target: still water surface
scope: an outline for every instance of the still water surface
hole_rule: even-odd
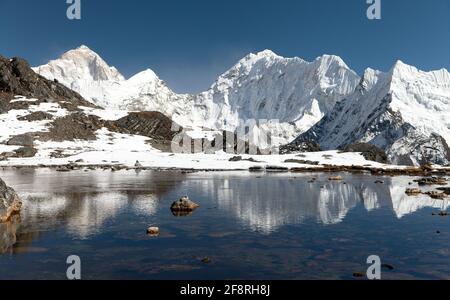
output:
[[[449,206],[444,200],[431,200],[428,196],[408,197],[403,193],[414,178],[405,177],[383,178],[364,175],[342,174],[344,182],[328,182],[329,174],[251,174],[246,172],[216,173],[146,172],[123,171],[117,172],[101,171],[58,173],[48,170],[0,170],[0,177],[17,191],[25,202],[21,224],[0,224],[0,279],[66,279],[66,257],[77,254],[82,260],[82,279],[352,279],[353,273],[367,271],[366,259],[370,255],[379,255],[384,263],[394,266],[394,270],[383,270],[383,279],[450,279],[450,218],[431,215]],[[188,217],[175,217],[169,212],[171,203],[185,194],[202,206]],[[151,225],[160,226],[160,237],[148,237],[145,230]],[[201,262],[206,256],[212,261],[207,264]],[[384,184],[374,183],[378,179],[384,180]],[[312,177],[319,178],[313,183],[309,182]]]

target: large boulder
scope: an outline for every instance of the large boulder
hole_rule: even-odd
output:
[[[342,149],[343,152],[354,152],[361,153],[364,157],[366,160],[373,161],[385,164],[389,164],[390,163],[388,157],[385,152],[381,149],[373,145],[366,143],[359,143],[355,144],[352,144],[347,146]]]
[[[35,148],[31,147],[22,147],[14,151],[15,152],[17,157],[20,158],[30,158],[35,156],[37,152],[37,151]]]
[[[19,214],[22,208],[22,204],[16,192],[10,187],[9,188],[1,178],[0,181],[0,223],[9,222],[14,216]]]
[[[190,213],[197,209],[199,206],[198,204],[192,201],[191,201],[187,196],[183,197],[178,201],[174,202],[171,207],[171,211],[175,214],[179,215],[180,214],[186,213]]]

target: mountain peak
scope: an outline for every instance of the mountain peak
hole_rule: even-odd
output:
[[[77,58],[92,59],[90,60],[97,59],[101,59],[100,55],[99,55],[94,51],[86,45],[82,45],[74,49],[68,51],[63,54],[60,58],[61,59],[65,59],[72,60]]]
[[[442,88],[448,89],[450,85],[450,73],[444,68],[438,70],[424,71],[398,60],[394,65],[388,74],[394,85],[403,84],[409,83],[415,85],[419,82],[423,83],[425,82],[439,89]]]
[[[89,47],[83,44],[83,45],[80,46],[76,49],[79,50],[83,50],[92,51],[93,52]]]
[[[116,68],[110,66],[95,52],[85,45],[82,45],[77,48],[66,52],[59,59],[51,61],[49,64],[33,69],[37,72],[45,77],[51,77],[50,74],[59,74],[58,78],[65,78],[65,82],[67,86],[71,86],[73,82],[80,79],[87,80],[89,79],[95,81],[123,81],[125,79]]]
[[[325,55],[320,56],[315,59],[315,62],[329,66],[333,65],[337,65],[341,67],[343,67],[347,69],[351,69],[348,66],[340,56],[332,55],[325,54]]]
[[[271,50],[267,49],[264,50],[259,52],[255,54],[256,57],[261,58],[277,58],[282,57],[278,55]]]
[[[155,72],[154,71],[150,69],[147,69],[135,75],[129,79],[128,80],[129,83],[137,83],[135,84],[142,83],[148,83],[153,82],[159,79]]]
[[[416,68],[412,66],[407,64],[400,60],[397,60],[392,68],[392,70],[395,74],[395,72],[410,71],[417,71],[417,68]]]
[[[378,81],[378,79],[383,73],[377,70],[371,68],[367,68],[364,72],[364,73],[361,79],[360,85],[363,89],[368,90],[370,90]]]

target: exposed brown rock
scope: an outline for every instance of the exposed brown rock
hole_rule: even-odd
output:
[[[354,152],[361,153],[366,160],[373,161],[381,163],[388,164],[389,162],[388,156],[386,154],[383,150],[373,145],[365,143],[357,143],[359,144],[354,144],[346,146],[343,150],[343,152]]]
[[[420,185],[446,185],[447,183],[445,178],[437,177],[425,177],[427,178],[422,178],[418,180],[414,180]]]
[[[45,112],[39,111],[38,112],[34,112],[26,116],[17,118],[20,121],[28,121],[30,122],[48,120],[52,120],[53,118],[54,117],[50,114]]]
[[[289,170],[289,168],[281,166],[276,166],[272,165],[274,166],[266,166],[265,170],[268,172],[288,172]]]
[[[315,142],[311,141],[304,141],[302,142],[294,142],[280,147],[280,154],[288,154],[304,152],[319,152],[322,150],[320,146]]]
[[[0,179],[0,222],[2,223],[11,221],[12,218],[20,213],[22,206],[22,204],[18,196],[14,190],[6,185],[4,181]]]
[[[192,212],[198,208],[200,206],[199,205],[192,201],[186,196],[184,197],[183,197],[178,201],[174,202],[171,207],[171,211],[174,212]]]
[[[343,177],[341,176],[336,176],[332,177],[329,177],[329,180],[332,181],[342,181],[343,179]]]
[[[428,191],[430,192],[426,192],[425,194],[430,196],[431,198],[441,200],[446,198],[447,196],[447,194],[435,191]]]
[[[446,194],[449,195],[450,195],[450,187],[445,187],[441,188],[437,188],[437,190],[441,191]]]
[[[161,150],[170,152],[172,142],[175,136],[180,133],[183,129],[182,127],[175,123],[169,118],[163,114],[158,112],[137,112],[135,113],[131,113],[125,117],[108,124],[108,128],[112,131],[127,134],[139,135],[148,137],[152,139],[151,144],[156,148]]]
[[[61,84],[48,80],[34,72],[28,63],[24,59],[18,58],[8,59],[0,56],[0,112],[6,112],[12,109],[25,109],[29,107],[30,103],[24,102],[19,102],[9,103],[17,95],[21,95],[30,98],[36,98],[39,100],[31,104],[36,105],[43,102],[58,102],[63,107],[72,111],[77,110],[79,106],[96,107],[82,98],[82,96]]]
[[[9,145],[20,146],[29,147],[33,147],[34,143],[34,139],[32,135],[27,133],[28,134],[24,134],[15,136],[8,140],[6,144]]]
[[[0,154],[0,161],[6,160],[10,158],[17,157],[17,154],[14,152],[4,152]]]
[[[285,160],[284,163],[293,163],[309,165],[319,165],[319,162],[315,161],[302,160],[296,159],[287,159],[289,160]]]
[[[418,195],[422,193],[423,192],[419,189],[417,188],[409,188],[407,189],[406,189],[405,193],[408,195],[412,196],[413,195]]]
[[[31,147],[22,147],[14,151],[16,153],[16,157],[21,158],[28,158],[33,157],[36,155],[37,151],[35,148]]]
[[[151,236],[158,236],[160,232],[160,231],[159,227],[152,226],[147,229],[147,234]]]
[[[58,142],[80,140],[96,140],[96,131],[105,126],[105,122],[101,120],[95,116],[89,116],[84,114],[80,112],[77,112],[58,119],[54,120],[50,127],[49,132],[44,132],[40,134],[39,140],[44,141],[54,141]]]

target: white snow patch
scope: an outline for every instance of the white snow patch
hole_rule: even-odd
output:
[[[34,112],[44,112],[48,113],[57,118],[66,116],[68,113],[66,109],[60,107],[58,103],[41,103],[38,105],[30,105],[28,109],[15,110],[11,110],[4,114],[0,114],[0,143],[4,143],[9,139],[14,136],[32,132],[48,132],[48,125],[52,123],[52,120],[47,120],[28,122],[30,121],[19,121],[18,118],[24,117]]]
[[[85,114],[99,117],[101,119],[109,121],[115,121],[120,119],[128,115],[129,113],[128,111],[120,110],[108,110],[93,108],[81,106],[77,107],[82,110]]]
[[[39,100],[35,98],[27,98],[23,96],[18,95],[16,96],[15,96],[13,100],[10,101],[10,103],[23,102],[36,102]]]

